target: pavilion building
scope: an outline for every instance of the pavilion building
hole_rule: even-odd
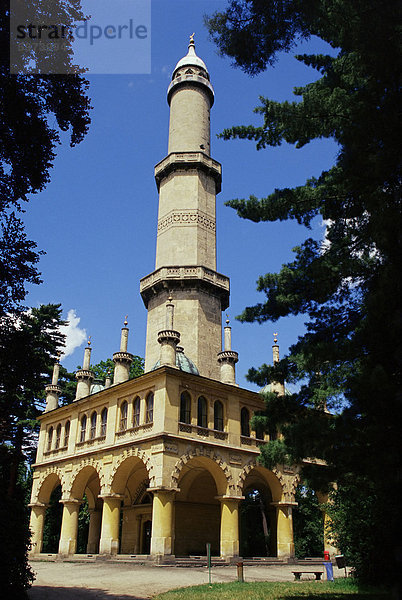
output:
[[[176,64],[167,93],[170,112],[168,155],[154,167],[159,199],[155,270],[140,281],[140,292],[148,313],[144,375],[129,380],[132,356],[128,351],[128,326],[124,323],[119,351],[112,356],[115,363],[113,383],[109,377],[103,385],[95,381],[90,365],[91,346],[85,349],[83,368],[77,372],[77,390],[75,402],[59,407],[58,364],[55,368],[52,382],[47,388],[46,410],[40,417],[40,430],[31,501],[32,557],[40,557],[43,551],[43,535],[47,508],[55,488],[61,490],[62,516],[58,555],[69,558],[77,552],[78,515],[85,497],[90,514],[86,553],[108,557],[118,554],[151,558],[158,562],[175,561],[175,557],[205,555],[207,542],[211,544],[212,554],[228,562],[241,555],[263,555],[290,560],[294,555],[292,509],[296,506],[294,493],[299,482],[297,466],[277,465],[272,471],[258,465],[259,445],[270,436],[258,436],[250,426],[250,418],[265,406],[261,394],[238,387],[234,373],[239,354],[231,348],[231,329],[227,320],[223,329],[222,349],[222,313],[229,305],[229,278],[216,271],[216,195],[221,189],[221,165],[210,156],[210,111],[215,98],[207,66],[196,54],[192,37],[186,55]],[[278,383],[274,390],[284,394],[284,385]],[[280,355],[275,341],[274,358]],[[255,531],[255,523],[260,523],[262,531]]]

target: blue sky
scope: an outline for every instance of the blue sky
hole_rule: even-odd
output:
[[[219,56],[203,25],[203,16],[225,7],[224,0],[151,0],[151,73],[146,75],[90,75],[90,92],[93,107],[90,131],[83,142],[73,149],[68,146],[68,138],[64,133],[46,191],[32,197],[24,217],[28,235],[46,252],[39,264],[44,284],[30,287],[27,303],[31,306],[51,302],[62,304],[64,317],[73,310],[79,322],[75,333],[81,345],[61,363],[70,371],[82,363],[84,337],[92,335],[93,363],[105,359],[118,349],[121,325],[127,313],[130,327],[129,352],[145,356],[146,311],[139,294],[139,279],[154,270],[158,197],[152,167],[166,155],[169,112],[166,94],[172,71],[177,61],[186,54],[189,35],[195,31],[196,53],[207,63],[215,93],[215,104],[211,112],[212,156],[222,164],[223,174],[222,192],[217,196],[217,244],[218,270],[231,278],[231,301],[232,347],[240,353],[236,379],[241,386],[255,389],[244,377],[250,367],[271,361],[273,332],[278,332],[281,356],[304,330],[302,317],[281,319],[278,323],[242,324],[233,319],[244,307],[265,300],[255,289],[258,275],[279,270],[282,264],[292,259],[292,249],[312,233],[293,222],[255,224],[241,219],[224,204],[228,199],[267,195],[275,188],[298,186],[334,163],[337,149],[333,141],[319,140],[298,150],[289,145],[257,151],[252,141],[221,141],[215,137],[222,129],[239,124],[260,124],[260,117],[252,112],[261,94],[277,101],[291,100],[293,87],[315,80],[319,74],[295,60],[292,54],[282,56],[273,69],[253,78],[232,67],[230,60]],[[330,52],[329,48],[319,40],[312,40],[298,48],[297,52]],[[324,230],[318,221],[313,236],[321,236]]]

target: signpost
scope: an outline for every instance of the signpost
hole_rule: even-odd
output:
[[[209,584],[211,587],[211,543],[207,543],[206,545],[207,553],[207,558],[209,577]]]

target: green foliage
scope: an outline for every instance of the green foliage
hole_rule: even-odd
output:
[[[84,493],[83,501],[80,506],[78,521],[77,551],[77,553],[81,554],[85,554],[87,551],[87,545],[89,529],[90,516],[88,503],[86,495]]]
[[[374,483],[366,478],[354,478],[348,482],[344,481],[333,496],[333,503],[328,504],[327,509],[332,521],[331,534],[340,550],[346,557],[348,564],[353,565],[355,575],[360,578],[365,576],[367,564],[374,565],[381,564],[381,555],[393,542],[394,532],[390,531],[386,525],[388,521],[387,512],[397,513],[400,505],[399,497],[391,496],[384,506],[379,500],[383,497],[378,492]],[[377,523],[385,522],[385,527],[378,527]]]
[[[34,241],[28,240],[25,234],[23,222],[16,214],[21,211],[21,203],[29,201],[31,195],[42,191],[50,180],[50,173],[56,154],[56,149],[60,141],[60,132],[69,131],[72,146],[82,141],[89,128],[89,113],[91,106],[87,96],[88,82],[79,74],[66,76],[58,75],[10,75],[9,36],[9,2],[3,2],[0,9],[0,106],[0,317],[20,306],[26,295],[26,283],[41,283],[40,276],[36,267],[40,254]],[[57,22],[70,23],[81,14],[79,1],[68,0],[62,3],[55,2],[50,9],[56,12],[55,18]],[[43,22],[43,3],[27,3],[25,9],[35,13],[33,22]],[[52,60],[52,51],[45,55],[48,69]],[[65,58],[68,63],[72,57],[67,54]],[[24,60],[29,62],[30,56],[25,56]]]
[[[0,338],[0,379],[2,383],[0,390],[0,441],[8,443],[19,453],[24,445],[29,447],[29,435],[35,427],[35,420],[39,412],[37,405],[37,400],[43,393],[43,389],[47,382],[47,375],[56,359],[58,352],[64,344],[64,336],[60,331],[60,325],[64,324],[61,318],[61,310],[60,305],[48,304],[20,314],[11,313],[1,319]]]
[[[2,591],[3,597],[12,600],[26,599],[25,591],[31,584],[34,579],[34,575],[28,563],[27,552],[30,546],[30,535],[28,526],[29,520],[29,511],[26,504],[25,493],[24,476],[22,467],[19,468],[19,475],[11,497],[7,492],[12,474],[10,473],[13,463],[12,449],[5,445],[0,445],[0,527],[2,543],[0,545],[0,573],[2,584]]]
[[[49,504],[46,510],[45,520],[43,534],[43,542],[42,551],[45,553],[57,553],[58,551],[61,527],[63,509],[63,505],[60,503],[62,492],[61,486],[59,484],[53,491],[50,497]]]
[[[35,451],[35,433],[38,429],[36,419],[39,412],[38,399],[42,395],[48,372],[64,342],[64,338],[59,328],[62,323],[60,305],[41,305],[21,314],[9,313],[1,318],[0,337],[0,445],[1,452],[0,497],[0,528],[2,532],[2,539],[8,541],[1,544],[0,564],[5,570],[2,579],[3,589],[7,598],[15,598],[24,597],[24,591],[34,579],[26,558],[29,547],[28,511],[26,502],[29,491],[29,477],[25,476],[24,461],[32,462]]]
[[[324,549],[323,526],[323,514],[314,491],[303,486],[299,486],[296,491],[295,500],[299,505],[293,511],[293,523],[294,533],[295,553],[296,557],[301,559],[307,557],[322,557]]]
[[[95,373],[95,377],[99,378],[104,380],[109,373],[110,376],[113,380],[114,366],[115,366],[112,358],[107,358],[106,361],[101,361],[95,365],[91,365],[91,370]],[[130,367],[129,375],[129,379],[135,378],[143,374],[144,370],[144,359],[136,355],[133,357],[133,361]]]
[[[400,152],[401,124],[398,109],[401,54],[399,37],[400,5],[394,0],[384,3],[379,0],[266,0],[231,0],[225,10],[206,20],[210,33],[222,53],[232,57],[236,66],[253,75],[274,64],[280,51],[291,51],[300,40],[318,36],[331,47],[331,55],[296,55],[296,59],[321,74],[316,81],[294,89],[295,101],[277,102],[262,96],[255,112],[262,118],[259,126],[236,126],[222,132],[222,138],[254,140],[258,149],[290,142],[297,148],[319,138],[332,138],[340,147],[334,166],[298,187],[270,191],[265,198],[234,199],[227,203],[242,217],[256,222],[292,219],[309,229],[320,220],[326,224],[325,239],[320,242],[310,236],[295,250],[294,260],[282,266],[280,272],[260,276],[257,289],[266,297],[261,303],[246,308],[239,318],[243,321],[264,323],[289,315],[307,315],[307,332],[290,349],[289,354],[274,368],[266,366],[249,370],[249,379],[261,385],[283,379],[300,385],[300,392],[283,398],[266,397],[265,423],[282,428],[283,440],[270,442],[262,451],[262,460],[268,466],[278,459],[299,461],[312,456],[327,461],[326,469],[304,463],[303,478],[316,489],[325,489],[336,479],[340,488],[335,498],[338,544],[345,550],[362,581],[393,580],[397,572],[398,522],[396,473],[401,472],[400,455],[401,406],[400,385],[401,329],[401,245]],[[363,527],[360,519],[346,518],[345,514],[367,504],[367,526]],[[374,570],[364,554],[372,550],[375,536],[381,543]],[[348,490],[356,503],[351,507],[343,490]],[[337,413],[329,417],[327,409]]]

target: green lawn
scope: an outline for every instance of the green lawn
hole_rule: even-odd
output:
[[[371,588],[361,588],[352,580],[343,580],[339,579],[334,582],[319,582],[315,581],[297,582],[258,582],[241,584],[236,582],[221,584],[204,585],[178,589],[154,596],[154,600],[302,600],[324,598],[328,600],[346,600],[352,595],[354,600],[391,600],[391,595],[388,591]]]

